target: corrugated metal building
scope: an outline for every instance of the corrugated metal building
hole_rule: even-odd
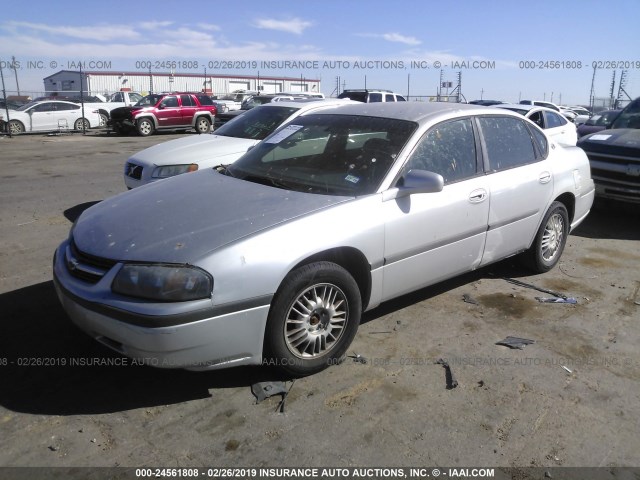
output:
[[[320,92],[320,79],[266,76],[201,74],[179,73],[112,72],[102,71],[78,71],[62,70],[43,79],[46,93],[73,96],[79,94],[81,88],[87,95],[108,94],[122,90],[139,92],[143,94],[176,91],[205,92],[214,95],[226,94],[238,90],[252,90],[267,93],[290,92]]]

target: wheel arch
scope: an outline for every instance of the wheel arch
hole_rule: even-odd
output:
[[[216,117],[209,112],[196,112],[193,117],[192,122],[192,127],[196,128],[195,127],[199,118],[203,116],[207,118],[210,122],[212,127],[215,118]]]
[[[315,253],[294,265],[288,273],[289,273],[305,265],[321,261],[328,261],[337,264],[346,270],[354,279],[357,284],[360,291],[363,311],[369,303],[372,288],[371,271],[371,266],[366,257],[360,250],[352,247],[338,247]]]
[[[151,120],[156,130],[158,128],[158,124],[157,119],[155,115],[149,114],[144,114],[142,115],[136,116],[134,120],[134,124],[137,124],[137,122],[143,119],[149,119]]]
[[[563,204],[567,210],[569,218],[569,224],[573,223],[573,219],[575,214],[575,206],[576,200],[574,195],[569,192],[565,192],[553,200]]]

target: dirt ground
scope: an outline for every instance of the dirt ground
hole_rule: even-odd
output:
[[[122,176],[124,161],[132,152],[185,134],[163,134],[146,138],[91,135],[0,137],[0,466],[253,466],[518,466],[640,466],[640,209],[602,203],[570,237],[560,265],[546,275],[531,276],[509,260],[397,299],[366,314],[346,361],[319,374],[292,382],[267,366],[203,373],[157,369],[136,365],[99,345],[72,325],[59,304],[52,285],[51,264],[54,248],[66,237],[73,221],[86,207],[125,190]],[[282,414],[278,411],[280,395],[256,404],[250,385],[262,381],[285,381],[289,391]],[[578,304],[542,304],[534,298],[548,294],[506,282],[504,276],[575,297]],[[495,344],[509,335],[536,341],[521,350]],[[435,363],[440,358],[448,361],[458,386],[452,389],[444,367]]]

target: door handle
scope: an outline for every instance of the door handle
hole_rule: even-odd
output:
[[[473,190],[469,195],[469,199],[470,203],[480,203],[486,199],[487,197],[487,192],[485,189],[481,188],[479,189]]]

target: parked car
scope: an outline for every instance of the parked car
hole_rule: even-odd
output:
[[[611,125],[613,121],[621,111],[621,109],[617,109],[613,110],[608,110],[602,111],[588,119],[586,122],[577,127],[577,131],[578,139],[586,135],[603,130],[609,125]]]
[[[121,107],[112,110],[110,119],[108,123],[117,133],[127,133],[134,130],[144,137],[150,135],[158,130],[194,129],[199,133],[208,133],[213,123],[217,110],[210,97],[204,94],[196,93],[167,93],[163,94],[151,94],[144,97],[133,106]]]
[[[248,96],[242,103],[240,109],[227,111],[223,113],[218,113],[216,116],[214,125],[216,129],[249,110],[257,106],[271,103],[275,97],[271,95],[256,95],[254,96]]]
[[[402,102],[406,101],[405,97],[389,90],[369,89],[346,89],[337,98],[347,98],[355,101],[367,103],[382,102]]]
[[[33,101],[14,110],[9,110],[8,118],[4,119],[11,134],[65,130],[83,130],[83,128],[97,128],[100,124],[100,117],[97,111],[88,108],[84,108],[84,117],[81,105],[70,102],[45,100],[46,101]]]
[[[219,114],[240,109],[243,101],[252,96],[260,94],[256,91],[237,90],[228,94],[216,95],[212,99],[217,108]]]
[[[507,103],[502,101],[496,100],[492,100],[486,99],[488,100],[475,100],[468,102],[469,104],[474,105],[490,106],[502,104]]]
[[[502,104],[494,106],[497,108],[507,109],[521,114],[535,123],[544,130],[548,137],[562,145],[569,146],[575,146],[577,141],[576,127],[563,116],[557,112],[549,108],[522,104]]]
[[[633,203],[640,203],[640,97],[628,104],[616,117],[607,129],[582,137],[577,144],[587,153],[591,165],[591,169],[596,188],[596,195],[604,198]]]
[[[127,160],[124,171],[124,182],[129,189],[152,182],[180,174],[213,167],[222,164],[230,164],[284,123],[298,116],[331,106],[349,104],[348,100],[326,100],[299,102],[277,102],[260,105],[233,121],[219,128],[211,135],[192,136],[159,144],[136,153]]]
[[[337,362],[344,355],[356,333],[362,313],[390,299],[522,252],[532,271],[546,272],[558,263],[570,231],[586,218],[594,198],[587,157],[580,148],[553,146],[541,129],[515,112],[465,105],[418,103],[347,104],[296,117],[227,168],[206,169],[117,195],[83,211],[54,255],[53,276],[59,299],[74,323],[98,341],[120,353],[158,367],[203,370],[268,363],[295,375],[311,374]]]
[[[518,103],[521,105],[527,105],[540,106],[544,107],[549,108],[558,112],[560,112],[560,107],[555,104],[551,102],[542,101],[536,100],[522,100]]]

